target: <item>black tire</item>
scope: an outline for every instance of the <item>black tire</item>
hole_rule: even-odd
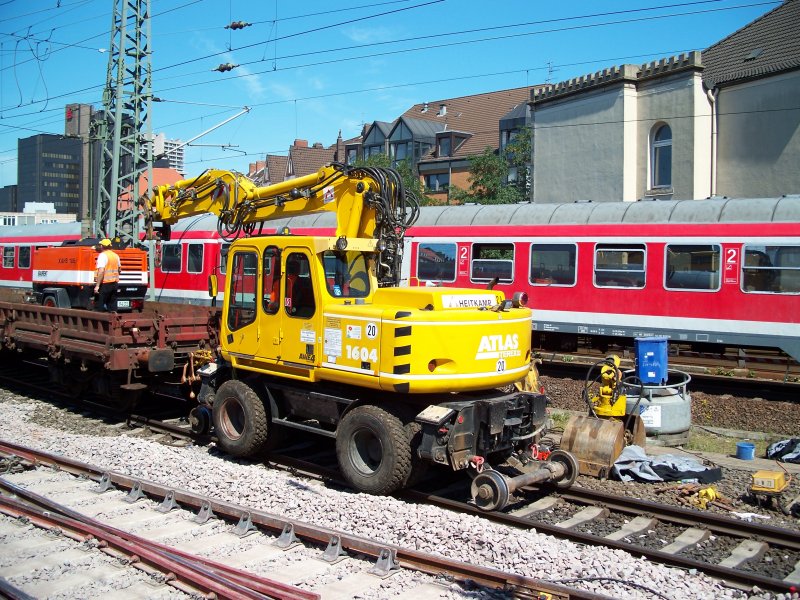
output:
[[[411,473],[411,448],[408,435],[400,419],[376,406],[366,405],[354,408],[343,417],[337,429],[336,442],[336,449],[339,466],[345,479],[357,490],[378,495],[389,494],[403,487],[408,480]]]
[[[270,427],[266,408],[256,392],[245,383],[238,380],[230,380],[223,383],[215,393],[212,415],[218,447],[226,453],[236,457],[251,458],[261,457],[265,452]]]
[[[43,297],[42,301],[42,305],[46,307],[58,307],[58,304],[54,295],[47,295]]]
[[[411,453],[411,467],[409,475],[403,486],[404,488],[413,486],[419,483],[425,479],[430,475],[430,468],[431,464],[419,457],[418,451],[422,440],[422,428],[421,424],[412,420],[406,423],[404,427],[410,445]]]

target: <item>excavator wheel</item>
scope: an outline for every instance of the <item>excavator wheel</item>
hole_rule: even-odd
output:
[[[337,429],[336,442],[336,449],[339,466],[345,479],[355,488],[361,491],[379,495],[391,493],[401,488],[409,479],[412,467],[410,438],[399,418],[376,406],[364,405],[353,409],[342,418]]]
[[[236,457],[257,458],[262,455],[266,446],[270,427],[268,415],[264,404],[256,392],[245,383],[239,380],[230,380],[223,383],[216,392],[213,407],[212,415],[218,446],[226,453]]]

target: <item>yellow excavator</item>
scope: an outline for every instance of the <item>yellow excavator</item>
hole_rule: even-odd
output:
[[[502,508],[516,489],[551,482],[564,487],[577,477],[577,463],[568,452],[554,452],[546,462],[533,459],[531,450],[547,423],[544,394],[516,389],[511,385],[527,376],[531,365],[530,332],[531,312],[523,292],[509,299],[500,291],[441,288],[399,288],[404,232],[418,216],[418,204],[394,170],[332,164],[311,175],[260,188],[241,173],[210,169],[197,177],[154,188],[152,195],[141,198],[151,233],[169,239],[169,226],[181,219],[205,213],[216,214],[221,237],[233,241],[228,252],[224,298],[219,326],[220,349],[198,372],[201,382],[191,423],[201,432],[213,426],[220,448],[239,457],[261,457],[290,432],[310,432],[334,438],[341,473],[355,489],[385,495],[406,486],[432,464],[472,474],[475,503],[486,509]],[[285,229],[266,236],[264,226],[269,221],[327,211],[336,214],[336,232],[330,237],[297,236]],[[217,297],[217,276],[211,274],[209,285],[211,297]]]

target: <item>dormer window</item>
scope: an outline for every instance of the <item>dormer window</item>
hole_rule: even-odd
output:
[[[437,134],[436,141],[436,154],[438,158],[453,157],[463,143],[471,136],[467,133],[454,131],[446,131],[441,133]]]
[[[452,155],[452,137],[448,136],[446,137],[440,137],[438,140],[438,146],[437,153],[439,157],[448,157]]]

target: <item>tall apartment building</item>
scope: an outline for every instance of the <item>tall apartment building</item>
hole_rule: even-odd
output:
[[[185,175],[184,162],[184,148],[182,140],[168,140],[163,132],[153,136],[153,157],[155,166],[163,166],[171,168],[179,172],[183,176]],[[166,164],[161,162],[166,160]]]

